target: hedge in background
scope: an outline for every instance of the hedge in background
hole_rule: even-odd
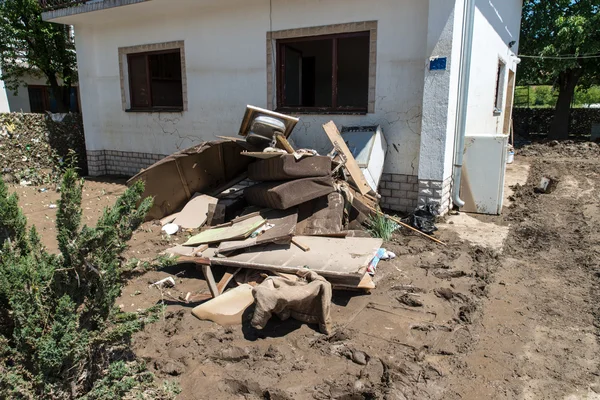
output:
[[[50,115],[46,114],[22,113],[0,113],[0,166],[4,180],[17,182],[28,181],[35,185],[56,181],[60,175],[61,166],[71,150],[75,153],[78,162],[77,166],[79,175],[87,175],[87,161],[83,125],[81,114],[67,113],[61,121],[54,121]]]
[[[513,116],[514,130],[516,135],[524,137],[531,135],[548,135],[554,114],[554,109],[546,108],[513,108]],[[571,110],[570,125],[570,135],[582,138],[587,138],[591,135],[592,125],[596,123],[600,123],[600,109],[594,108],[577,108]]]

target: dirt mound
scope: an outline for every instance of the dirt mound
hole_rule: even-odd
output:
[[[596,158],[600,156],[600,144],[593,142],[583,142],[569,140],[565,141],[559,141],[553,140],[529,144],[517,149],[516,154],[520,156],[529,157],[565,157],[588,158]]]

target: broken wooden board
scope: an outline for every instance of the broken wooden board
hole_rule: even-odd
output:
[[[160,220],[161,226],[171,223],[178,217],[179,213],[175,213],[165,217]]]
[[[241,155],[252,157],[260,159],[267,159],[271,158],[278,157],[286,153],[272,152],[242,152]]]
[[[164,254],[174,256],[200,256],[202,252],[209,247],[204,245],[196,247],[184,246],[179,244],[175,246],[165,250],[160,254]]]
[[[279,148],[280,148],[286,151],[287,153],[292,154],[296,151],[294,149],[284,136],[277,134],[276,135],[276,140]]]
[[[201,244],[205,244],[216,243],[230,240],[243,239],[247,238],[253,232],[266,222],[260,215],[256,215],[249,218],[237,221],[230,225],[215,227],[204,231],[190,238],[183,246],[193,246]]]
[[[351,285],[337,284],[332,285],[333,290],[345,290],[360,291],[369,292],[377,287],[376,286],[371,276],[366,272],[359,284],[355,286]]]
[[[338,130],[334,122],[331,121],[322,126],[334,147],[339,149],[343,154],[346,159],[345,166],[361,194],[364,195],[371,191],[371,188],[365,179],[362,171],[359,166]]]
[[[307,268],[321,275],[333,283],[357,286],[363,278],[369,263],[382,244],[382,240],[375,238],[338,238],[299,236],[296,238],[305,246],[311,250],[306,252],[294,245],[281,245],[273,244],[261,245],[250,248],[246,252],[229,257],[216,257],[216,249],[208,249],[202,254],[210,259],[210,264],[288,273],[294,274]],[[193,262],[193,258],[186,261]]]
[[[343,224],[344,201],[343,197],[340,193],[334,192],[328,195],[313,200],[309,202],[303,203],[298,206],[298,221],[295,233],[296,235],[319,236],[325,236],[334,234],[338,234],[343,230],[342,222]]]
[[[223,326],[238,325],[242,323],[242,317],[244,312],[250,305],[254,303],[254,298],[252,292],[252,285],[244,284],[228,291],[223,294],[196,307],[192,311],[193,315],[202,320],[209,320]]]
[[[260,215],[269,223],[275,226],[268,230],[261,235],[255,238],[250,238],[240,241],[234,241],[222,242],[218,249],[220,253],[224,253],[251,247],[267,243],[289,243],[295,230],[298,216],[297,208],[285,210],[264,210],[260,211]]]
[[[202,226],[206,222],[208,210],[210,204],[217,204],[218,199],[207,195],[196,193],[178,214],[173,223],[185,229],[196,229]]]

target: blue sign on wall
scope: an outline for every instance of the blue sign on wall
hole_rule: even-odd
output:
[[[439,58],[434,58],[430,60],[429,68],[431,71],[438,70],[446,70],[447,61],[447,57],[437,57]]]

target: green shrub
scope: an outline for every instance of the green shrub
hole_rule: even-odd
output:
[[[142,313],[122,313],[113,306],[121,291],[121,255],[134,230],[141,224],[152,203],[151,199],[141,200],[143,185],[140,181],[127,189],[114,206],[105,209],[95,228],[81,226],[81,202],[83,182],[72,168],[67,168],[63,176],[56,221],[60,254],[54,255],[45,251],[34,228],[26,232],[26,219],[19,207],[16,195],[9,195],[5,184],[0,180],[0,338],[0,398],[21,399],[119,399],[125,397],[172,398],[174,394],[156,386],[152,375],[131,356],[129,346],[132,334],[156,319],[162,307],[155,307]],[[151,391],[151,397],[145,396],[146,391]]]

